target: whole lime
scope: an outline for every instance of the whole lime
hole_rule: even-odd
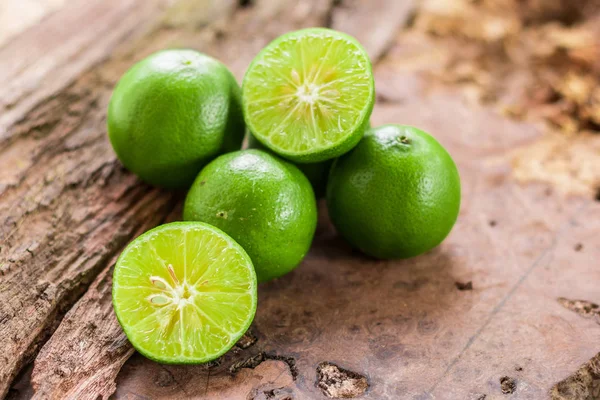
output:
[[[168,188],[187,188],[205,164],[222,153],[239,149],[245,132],[241,103],[240,88],[230,71],[219,61],[193,50],[167,50],[153,54],[136,64],[124,74],[114,90],[109,106],[107,120],[109,138],[120,161],[130,170],[146,182]]]
[[[418,255],[437,246],[450,232],[458,216],[460,205],[460,179],[456,165],[446,150],[429,134],[413,127],[398,125],[386,125],[370,130],[353,150],[339,158],[332,167],[327,190],[327,202],[330,216],[338,232],[354,246],[369,255],[379,258],[405,258]]]
[[[252,260],[259,281],[265,281],[283,275],[296,267],[302,260],[310,247],[315,230],[317,219],[316,200],[309,181],[297,167],[263,151],[251,149],[222,155],[210,163],[203,169],[194,182],[186,198],[183,214],[184,220],[200,221],[213,225],[227,233],[244,248]]]

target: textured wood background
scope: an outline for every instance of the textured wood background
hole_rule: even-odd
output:
[[[0,397],[48,399],[151,399],[316,399],[345,394],[371,399],[579,399],[600,399],[600,235],[600,139],[593,93],[569,109],[569,93],[599,86],[595,68],[600,64],[600,36],[588,35],[599,22],[590,0],[574,21],[563,19],[570,9],[547,10],[532,0],[518,17],[539,6],[552,15],[540,22],[539,44],[555,40],[566,64],[576,66],[589,86],[569,82],[545,97],[539,95],[539,83],[529,63],[509,63],[499,76],[492,67],[477,64],[483,60],[498,67],[502,61],[471,48],[510,51],[511,19],[501,19],[503,7],[488,15],[467,1],[449,1],[340,0],[133,0],[7,1],[0,8],[0,47],[0,325]],[[375,65],[378,99],[371,123],[407,123],[429,130],[447,147],[459,166],[463,184],[463,202],[458,223],[447,241],[430,253],[405,261],[374,261],[354,251],[339,238],[328,222],[323,205],[314,247],[298,270],[259,288],[259,310],[249,336],[223,358],[208,366],[161,366],[134,353],[114,317],[110,297],[111,267],[120,251],[134,236],[161,222],[180,219],[181,193],[167,193],[140,183],[117,162],[105,134],[105,110],[113,86],[124,71],[136,61],[157,50],[169,47],[193,47],[223,60],[240,80],[249,62],[264,44],[286,31],[318,24],[354,34],[366,47]],[[520,104],[520,113],[500,107],[500,98],[515,106],[514,93],[531,88],[537,103]],[[536,54],[533,63],[569,77],[554,59]],[[515,26],[524,29],[539,20],[528,17]],[[548,1],[543,7],[568,7],[567,2]],[[342,369],[336,376],[327,375],[332,363]],[[534,33],[516,31],[523,39]],[[514,7],[510,0],[494,3]],[[494,102],[487,97],[493,88]]]

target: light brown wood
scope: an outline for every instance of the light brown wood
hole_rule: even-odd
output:
[[[126,22],[133,8],[138,8],[141,21],[153,12],[151,2],[118,1],[77,4],[56,13],[43,24],[32,28],[0,50],[0,75],[7,84],[0,93],[0,155],[3,167],[0,173],[0,236],[2,243],[0,258],[0,349],[0,396],[5,394],[12,379],[50,335],[63,315],[110,260],[142,225],[149,226],[160,222],[162,217],[174,205],[173,196],[140,184],[117,163],[105,136],[104,119],[106,103],[112,86],[94,73],[82,74],[85,69],[109,55],[115,43],[144,28],[144,24]]]
[[[25,30],[29,27],[37,23],[48,15],[64,6],[66,0],[22,0],[18,1],[5,1],[0,4],[0,46],[1,46],[19,33]]]
[[[416,9],[417,1],[411,0],[392,1],[388,0],[374,0],[368,1],[354,0],[338,1],[331,13],[330,27],[353,35],[364,45],[372,61],[377,62],[387,49],[393,44],[393,40],[397,32],[405,25]]]
[[[98,397],[107,398],[115,391],[116,387],[114,379],[127,359],[132,355],[134,350],[129,344],[120,326],[114,317],[112,309],[101,305],[111,303],[111,270],[105,270],[88,290],[84,298],[77,303],[64,318],[59,327],[37,356],[32,381],[35,391],[34,399],[60,399],[64,398],[96,400]]]
[[[443,86],[431,73],[449,50],[419,32],[396,33],[409,19],[417,2],[376,1],[258,0],[242,6],[233,1],[109,1],[80,2],[76,8],[59,10],[0,49],[0,76],[9,78],[13,85],[0,93],[0,156],[5,167],[0,172],[0,271],[0,349],[0,389],[3,393],[28,360],[36,358],[31,379],[36,398],[107,398],[115,391],[114,398],[283,399],[316,399],[342,393],[357,395],[370,399],[506,399],[535,399],[540,398],[575,399],[577,395],[595,393],[600,332],[592,303],[599,303],[600,205],[587,191],[570,189],[566,179],[550,179],[556,158],[545,152],[541,162],[527,161],[555,139],[536,125],[507,118],[491,108],[474,104],[463,90]],[[459,165],[463,184],[461,215],[452,235],[435,251],[407,261],[375,261],[346,246],[328,223],[323,203],[314,247],[300,267],[288,276],[260,287],[258,312],[251,330],[258,340],[237,346],[217,362],[204,366],[164,366],[134,355],[112,312],[110,268],[120,250],[133,237],[153,225],[179,217],[181,196],[154,190],[142,184],[119,166],[105,137],[104,114],[113,85],[127,68],[151,52],[168,47],[193,47],[223,60],[240,80],[249,61],[265,44],[280,34],[303,26],[328,25],[357,35],[374,59],[379,100],[372,118],[373,125],[398,122],[415,125],[431,132],[446,146]],[[591,161],[600,138],[581,134],[551,148],[567,165],[575,165],[582,146]],[[592,161],[581,174],[587,187],[596,180]],[[336,365],[326,375],[318,373],[319,365]],[[53,38],[45,33],[69,25]],[[11,397],[27,396],[27,391],[11,393]],[[73,36],[72,30],[82,30],[82,37]],[[28,385],[25,375],[18,387]],[[32,53],[20,51],[28,44]]]

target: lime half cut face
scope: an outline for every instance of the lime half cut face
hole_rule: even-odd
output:
[[[354,38],[345,34],[324,28],[311,28],[286,34],[275,40],[259,53],[250,66],[244,78],[242,91],[244,112],[247,125],[258,140],[275,152],[293,161],[310,163],[322,161],[341,155],[356,145],[362,136],[373,108],[374,98],[374,86],[371,63],[365,50]]]
[[[257,280],[251,260],[243,249],[230,237],[216,228],[200,222],[177,222],[160,226],[136,238],[123,252],[116,263],[113,280],[113,303],[117,317],[132,345],[145,356],[158,362],[187,364],[208,362],[220,356],[230,349],[247,330],[255,315],[257,300]]]

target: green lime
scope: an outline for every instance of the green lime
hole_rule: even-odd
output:
[[[332,167],[327,190],[327,202],[330,216],[339,233],[353,245],[369,255],[379,258],[407,258],[423,253],[437,246],[450,232],[457,218],[460,205],[460,179],[456,165],[446,150],[430,135],[413,127],[398,125],[385,125],[368,131],[358,145],[350,152],[338,159]]]
[[[319,199],[325,196],[326,186],[330,168],[334,160],[326,160],[318,163],[302,164],[295,164],[304,174],[307,177],[313,188],[316,198]],[[269,152],[272,152],[256,139],[252,134],[248,133],[247,136],[248,149],[258,149]]]
[[[204,165],[222,153],[239,149],[245,132],[241,104],[241,96],[239,87],[230,71],[219,61],[193,50],[166,50],[154,54],[134,65],[121,79],[115,89],[110,102],[107,119],[109,137],[116,154],[124,166],[148,183],[168,188],[187,188]]]
[[[278,154],[292,161],[303,163],[313,163],[334,158],[348,151],[359,142],[369,121],[374,102],[374,84],[371,64],[366,52],[356,39],[337,31],[321,28],[310,28],[285,34],[272,42],[259,53],[249,67],[243,81],[242,94],[245,120],[249,128],[259,141]]]
[[[130,342],[144,356],[162,363],[203,363],[217,358],[229,350],[246,331],[254,318],[257,304],[257,281],[251,260],[238,243],[217,228],[198,222],[176,222],[160,226],[145,233],[130,243],[120,256],[114,269],[112,297],[116,315]]]
[[[259,281],[265,281],[282,275],[290,271],[300,263],[309,249],[316,227],[317,218],[316,201],[310,184],[306,177],[293,165],[263,151],[257,150],[244,150],[223,155],[208,164],[197,177],[186,198],[183,214],[185,220],[202,221],[218,227],[235,239],[247,252],[253,262]]]
[[[327,160],[322,162],[307,164],[298,164],[297,166],[304,174],[310,182],[314,192],[317,199],[321,199],[325,196],[328,177],[331,166],[334,160]]]

